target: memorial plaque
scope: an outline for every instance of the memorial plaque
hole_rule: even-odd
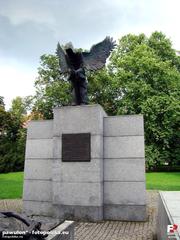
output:
[[[90,133],[82,133],[78,134],[62,134],[62,161],[65,162],[89,162],[91,159],[90,155],[91,151],[91,149]]]

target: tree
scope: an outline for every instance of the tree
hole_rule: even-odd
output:
[[[4,100],[4,99],[1,95],[0,98],[0,107],[4,108],[5,107]]]
[[[116,78],[113,78],[106,68],[103,68],[103,69],[96,72],[92,72],[88,73],[88,79],[89,81],[88,86],[88,90],[89,100],[90,104],[98,104],[102,105],[107,113],[107,114],[112,115],[116,115],[117,113],[116,101],[118,100],[121,93],[121,89],[117,86],[118,84]]]
[[[33,107],[33,112],[39,112],[46,119],[51,119],[52,117],[52,111],[53,107],[67,105],[70,101],[70,85],[66,78],[61,77],[59,71],[59,62],[58,58],[54,55],[42,55],[40,59],[40,66],[38,70],[38,77],[35,82],[36,92],[34,99],[35,103]]]
[[[23,115],[27,114],[25,103],[23,99],[24,98],[22,98],[18,96],[17,98],[16,96],[16,98],[12,100],[12,105],[10,109],[10,110],[13,114],[17,116],[17,118],[21,119],[23,116]]]
[[[155,32],[148,38],[142,34],[138,36],[132,35],[130,34],[120,39],[119,44],[116,51],[113,53],[109,69],[118,83],[121,94],[115,103],[118,114],[143,114],[145,119],[146,158],[148,167],[157,166],[168,161],[171,164],[178,162],[178,158],[180,157],[178,147],[179,138],[178,134],[179,124],[179,115],[180,97],[179,99],[180,81],[179,58],[173,49],[169,40],[161,33]]]
[[[26,129],[23,128],[24,114],[23,116],[24,110],[22,110],[22,99],[18,97],[13,102],[12,106],[11,111],[6,111],[4,107],[0,107],[0,172],[22,171],[24,166],[25,149]]]

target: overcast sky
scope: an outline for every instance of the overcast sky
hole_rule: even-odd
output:
[[[143,33],[149,35],[155,30],[161,31],[167,35],[171,40],[175,49],[180,50],[180,37],[179,30],[180,16],[179,12],[180,6],[180,0],[0,0],[0,78],[1,82],[0,87],[0,95],[5,98],[6,107],[9,108],[12,99],[18,96],[25,96],[34,94],[34,81],[37,74],[37,68],[39,65],[39,59],[42,54],[47,53],[54,53],[58,41],[63,44],[67,42],[71,41],[76,48],[80,47],[88,49],[93,44],[102,40],[108,35],[117,39],[128,33],[132,33],[136,34]]]

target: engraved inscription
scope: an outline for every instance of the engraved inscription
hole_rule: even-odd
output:
[[[91,160],[90,153],[91,152],[90,145],[90,133],[82,133],[78,134],[62,134],[62,161],[65,162],[86,162]]]

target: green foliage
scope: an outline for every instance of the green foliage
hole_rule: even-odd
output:
[[[23,170],[24,164],[25,143],[26,135],[26,129],[23,128],[23,117],[20,113],[22,109],[18,107],[15,103],[15,105],[13,105],[11,111],[6,111],[4,108],[0,107],[0,172],[4,172],[19,171]],[[16,103],[16,101],[13,102]]]
[[[88,84],[88,90],[89,100],[90,104],[97,104],[97,103],[103,106],[106,111],[109,115],[115,115],[117,112],[115,102],[118,98],[120,94],[120,90],[121,89],[117,88],[117,81],[113,78],[111,76],[107,71],[105,68],[101,70],[100,70],[97,72],[93,73],[89,73],[88,78],[89,83]]]
[[[179,94],[180,86],[179,57],[175,55],[175,50],[173,50],[170,41],[161,33],[156,32],[151,35],[149,39],[143,35],[135,36],[130,34],[120,39],[117,50],[112,55],[109,68],[112,73],[113,77],[118,83],[121,90],[121,94],[115,102],[118,114],[143,114],[145,121],[146,158],[147,162],[147,168],[151,168],[165,163],[174,164],[179,163],[180,155],[178,144],[179,144],[179,138],[180,102]]]
[[[40,66],[38,70],[38,77],[36,80],[35,85],[36,89],[35,102],[33,109],[33,111],[36,111],[42,114],[45,119],[51,119],[52,117],[52,111],[53,107],[67,105],[70,101],[70,85],[66,78],[64,78],[60,76],[59,69],[59,64],[58,59],[56,56],[52,55],[42,55],[40,61]]]
[[[4,108],[5,107],[4,100],[4,99],[1,95],[0,98],[0,107]]]
[[[165,95],[153,96],[147,99],[147,101],[143,104],[142,108],[142,112],[146,121],[145,125],[146,133],[146,140],[147,146],[151,147],[155,146],[155,150],[151,152],[156,156],[155,165],[160,164],[165,162],[171,164],[179,164],[179,158],[180,154],[179,149],[179,143],[180,135],[178,129],[179,129],[180,115],[180,101],[176,100],[179,98],[175,95]],[[157,152],[159,153],[157,158]]]
[[[18,118],[20,119],[24,116],[23,115],[27,113],[25,104],[23,98],[19,97],[15,97],[17,98],[13,99],[11,109],[10,107],[10,111]]]

